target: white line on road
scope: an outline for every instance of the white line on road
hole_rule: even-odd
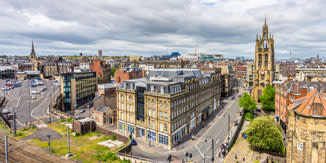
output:
[[[33,113],[36,109],[37,111],[37,107],[38,109],[42,104],[46,102],[48,100],[43,100],[43,102],[41,103],[32,110],[30,114],[32,115],[30,116],[36,119],[38,118],[34,116],[33,117]]]
[[[202,157],[204,157],[204,156],[197,146],[197,145],[196,143],[195,147],[199,152]]]
[[[17,112],[18,108],[18,104],[19,106],[21,96],[20,95],[16,106],[17,110],[14,112]],[[17,119],[17,113],[16,114],[16,118],[15,118],[18,123],[22,126],[24,125]]]

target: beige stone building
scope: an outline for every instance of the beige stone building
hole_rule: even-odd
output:
[[[262,35],[256,37],[255,59],[254,68],[255,73],[254,76],[254,86],[252,90],[252,97],[253,97],[255,101],[259,101],[259,97],[262,93],[265,87],[266,88],[268,85],[272,85],[272,83],[274,79],[274,58],[275,60],[274,51],[274,40],[272,35],[268,31],[268,27],[265,18],[265,23],[263,27],[262,34]]]
[[[250,88],[248,87],[252,88],[254,84],[254,64],[249,63],[247,66],[248,67],[247,70],[246,85],[246,87]]]
[[[295,100],[292,107],[289,111],[288,119],[287,142],[287,151],[286,153],[287,163],[326,163],[326,145],[325,147],[326,139],[326,105],[325,94],[320,92],[319,88],[314,88],[304,97]]]
[[[203,73],[198,69],[156,69],[149,72],[146,78],[130,80],[127,80],[120,84],[123,85],[117,91],[117,96],[118,120],[117,127],[120,132],[127,134],[131,134],[135,137],[140,137],[146,142],[160,146],[164,148],[170,149],[180,141],[187,135],[191,134],[196,127],[201,126],[203,120],[207,118],[210,114],[216,110],[220,104],[221,86],[220,72],[209,72]]]

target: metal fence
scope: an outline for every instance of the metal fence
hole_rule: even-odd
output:
[[[244,115],[246,114],[242,114],[240,121],[233,135],[232,136],[232,137],[229,144],[228,145],[227,150],[228,148],[228,151],[231,149],[237,138],[240,132],[244,122],[244,117],[245,117]]]

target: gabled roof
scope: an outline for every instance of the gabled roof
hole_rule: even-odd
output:
[[[306,116],[321,117],[326,117],[326,103],[325,96],[321,93],[315,88],[314,88],[303,98],[302,99],[306,98],[306,99],[301,101],[297,106],[295,110],[296,113]]]

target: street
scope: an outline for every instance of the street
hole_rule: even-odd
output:
[[[147,144],[143,144],[139,146],[134,146],[132,150],[132,155],[135,155],[148,158],[162,162],[167,162],[167,158],[168,154],[172,154],[172,160],[178,160],[187,159],[185,155],[187,152],[192,154],[191,160],[194,162],[203,162],[203,157],[205,157],[205,162],[211,162],[212,154],[212,150],[211,146],[212,142],[211,139],[215,140],[214,141],[214,154],[215,162],[223,162],[223,159],[218,159],[217,154],[228,135],[228,116],[230,116],[230,128],[234,127],[234,121],[240,119],[240,108],[238,105],[238,98],[235,92],[234,95],[226,99],[222,100],[221,106],[218,108],[221,110],[217,110],[217,113],[214,118],[213,116],[211,121],[195,135],[193,135],[199,139],[189,140],[185,142],[171,150],[165,150],[161,148],[151,147],[149,149]]]
[[[47,118],[47,113],[46,111],[50,103],[52,103],[54,98],[55,98],[54,94],[58,95],[59,91],[59,87],[53,85],[53,81],[43,81],[44,85],[40,85],[36,87],[31,88],[28,80],[24,80],[20,87],[15,88],[8,91],[2,91],[2,95],[6,95],[7,102],[4,108],[10,110],[8,111],[13,112],[13,108],[16,108],[17,126],[18,128],[29,122],[37,120]],[[40,94],[33,95],[37,97],[36,99],[32,99],[32,90],[33,91],[40,91]],[[4,80],[0,82],[0,87],[3,87],[5,84]],[[41,91],[41,88],[48,88],[44,91]],[[12,124],[12,119],[11,122]]]

